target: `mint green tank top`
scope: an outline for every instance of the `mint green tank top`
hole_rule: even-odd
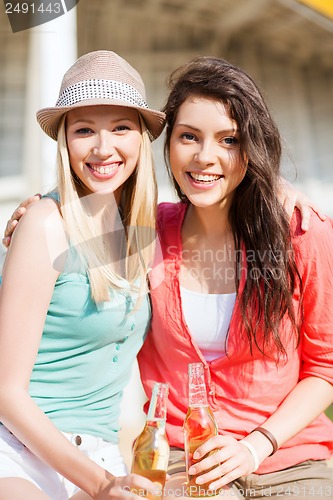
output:
[[[118,443],[120,405],[124,387],[128,383],[135,358],[142,345],[149,324],[150,312],[148,297],[145,297],[139,309],[129,314],[134,305],[130,292],[113,292],[110,302],[104,303],[104,308],[92,301],[90,286],[87,276],[77,273],[64,273],[58,277],[51,300],[36,361],[32,372],[29,391],[31,396],[38,405],[61,431],[83,433],[101,437],[113,443]]]
[[[79,271],[76,266],[75,272],[67,272],[60,274],[56,282],[46,318],[38,353],[31,377],[29,392],[36,403],[61,431],[73,433],[84,433],[100,437],[113,443],[118,443],[120,404],[125,386],[129,381],[134,361],[143,341],[149,326],[151,313],[148,295],[144,297],[139,308],[131,313],[136,303],[127,284],[122,291],[110,290],[110,302],[96,304],[91,298],[91,290],[87,274]],[[33,293],[33,283],[30,292]]]

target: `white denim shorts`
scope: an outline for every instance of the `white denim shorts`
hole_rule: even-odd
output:
[[[0,478],[11,477],[16,477],[28,480],[49,496],[53,500],[66,500],[79,490],[76,486],[51,468],[32,453],[12,434],[2,425],[0,425]],[[83,434],[78,434],[62,433],[65,437],[92,460],[96,463],[116,476],[123,476],[127,474],[126,466],[118,446],[106,441],[101,438]]]

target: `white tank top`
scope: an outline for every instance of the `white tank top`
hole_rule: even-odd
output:
[[[192,337],[202,352],[206,360],[209,361],[225,355],[225,342],[235,302],[236,293],[224,294],[206,294],[196,292],[180,287],[183,313],[186,322]]]

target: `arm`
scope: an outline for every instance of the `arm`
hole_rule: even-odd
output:
[[[138,498],[122,489],[137,483],[140,488],[150,487],[151,483],[144,478],[132,475],[121,478],[116,478],[92,461],[67,440],[29,396],[28,390],[31,373],[37,354],[46,315],[58,273],[52,266],[53,256],[64,252],[66,248],[66,239],[62,226],[62,222],[55,205],[51,200],[44,200],[30,208],[15,234],[5,262],[0,298],[0,419],[8,429],[20,439],[30,450],[54,469],[84,490],[93,498],[102,499]]]
[[[287,181],[280,176],[280,188],[278,193],[278,197],[280,202],[291,220],[294,210],[295,206],[300,210],[302,219],[302,229],[304,232],[308,231],[311,212],[310,208],[317,214],[323,222],[326,218],[326,217],[322,210],[314,203],[301,191],[296,189]]]
[[[322,210],[309,200],[304,193],[296,189],[287,181],[280,177],[280,189],[278,194],[280,203],[282,204],[291,219],[295,207],[299,208],[302,218],[302,227],[303,231],[307,231],[310,217],[311,207],[323,221],[326,217]],[[2,241],[3,245],[8,248],[10,246],[11,238],[14,232],[18,222],[25,213],[29,206],[40,200],[41,195],[37,194],[21,202],[18,208],[13,213],[7,223]]]
[[[333,402],[333,386],[327,381],[317,377],[307,377],[296,385],[294,389],[284,401],[279,408],[262,426],[275,436],[279,445],[283,444],[307,426]],[[202,484],[211,481],[210,489],[219,489],[239,477],[253,472],[253,458],[250,452],[242,443],[229,436],[216,436],[208,441],[197,450],[200,454],[197,459],[212,451],[219,450],[196,465],[194,471],[191,467],[191,474],[197,474],[215,466],[212,471],[202,475],[197,482]],[[272,453],[272,447],[267,438],[258,432],[253,432],[243,439],[255,448],[260,464]]]
[[[333,402],[333,372],[332,368],[333,358],[333,324],[331,310],[333,302],[333,268],[331,264],[333,259],[333,223],[328,219],[324,222],[320,222],[317,216],[311,216],[310,231],[299,238],[295,248],[298,269],[301,273],[304,290],[303,306],[304,310],[303,328],[301,348],[301,365],[298,382],[278,408],[261,426],[271,432],[281,446],[305,428]],[[269,440],[258,432],[252,432],[240,442],[229,436],[215,436],[199,449],[201,457],[212,450],[219,450],[195,466],[197,473],[203,472],[211,467],[217,468],[202,476],[202,483],[212,481],[211,488],[218,488],[239,477],[254,472],[254,461],[250,451],[241,443],[246,440],[254,449],[261,464],[272,452],[272,446]]]

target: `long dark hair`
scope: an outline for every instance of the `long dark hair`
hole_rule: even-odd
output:
[[[237,270],[244,268],[244,246],[246,251],[246,278],[244,288],[240,290],[240,272],[235,273],[241,313],[247,336],[252,350],[253,344],[265,354],[273,339],[279,355],[287,354],[279,330],[280,325],[285,315],[289,316],[292,326],[292,333],[298,345],[300,337],[301,307],[295,312],[292,299],[295,288],[302,290],[301,280],[295,263],[289,223],[284,210],[277,197],[281,156],[281,146],[280,135],[258,87],[250,76],[241,69],[220,58],[210,57],[199,57],[172,73],[169,80],[170,93],[164,109],[167,125],[164,151],[167,165],[179,197],[183,201],[188,200],[172,176],[170,166],[170,138],[179,108],[189,96],[213,98],[223,103],[231,116],[237,123],[240,136],[241,154],[247,164],[246,176],[237,188],[229,213],[229,221],[232,228],[235,244],[237,260]],[[263,338],[259,333],[263,328]]]

